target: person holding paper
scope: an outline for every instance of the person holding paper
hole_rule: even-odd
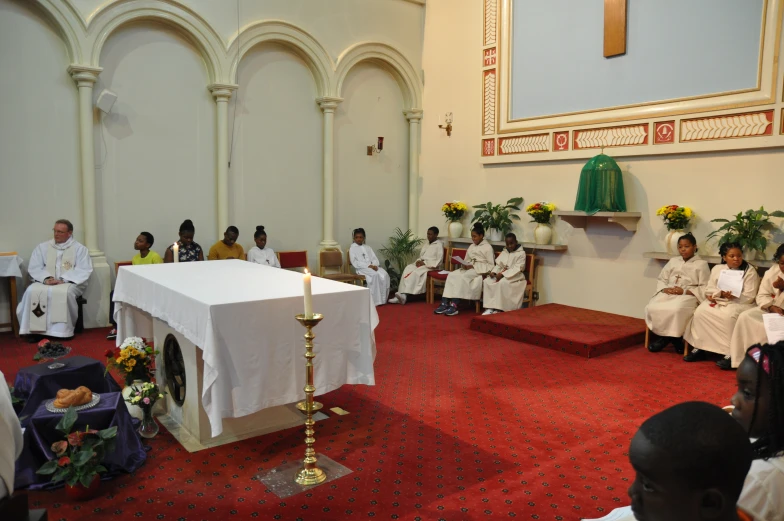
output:
[[[388,303],[405,305],[409,295],[419,295],[425,293],[425,289],[428,271],[437,270],[442,267],[444,258],[444,247],[442,242],[438,238],[439,229],[436,227],[430,227],[427,232],[427,237],[428,243],[421,248],[420,255],[414,263],[407,265],[402,274],[398,286],[398,290],[393,298]]]
[[[784,243],[778,247],[774,255],[775,264],[765,273],[756,297],[756,306],[742,313],[739,317],[733,332],[730,347],[731,360],[727,361],[721,360],[720,368],[724,369],[737,368],[741,362],[749,346],[759,343],[766,343],[768,339],[763,321],[763,315],[767,313],[774,313],[780,315],[784,315],[784,255]]]
[[[447,277],[445,285],[441,304],[433,313],[451,316],[458,315],[458,303],[460,299],[477,300],[481,299],[483,277],[493,269],[495,257],[492,247],[484,238],[484,229],[481,223],[476,222],[473,227],[471,233],[472,242],[467,251],[459,269],[451,272]]]
[[[682,337],[688,323],[700,303],[705,300],[705,292],[710,276],[708,264],[697,255],[696,238],[690,233],[679,237],[678,246],[679,256],[671,259],[659,275],[656,291],[645,309],[645,320],[647,326],[658,338],[649,343],[648,349],[651,353],[661,351],[671,342],[676,349],[682,351],[683,343]]]
[[[390,279],[388,274],[383,268],[379,267],[379,260],[371,247],[365,244],[365,232],[363,228],[358,228],[353,231],[354,242],[351,245],[349,254],[351,263],[358,274],[364,275],[374,306],[386,305],[390,286]]]
[[[683,358],[685,362],[692,362],[704,359],[706,351],[718,353],[730,360],[730,344],[734,328],[739,315],[753,306],[759,284],[759,277],[755,268],[743,260],[742,247],[738,242],[723,244],[720,250],[723,264],[713,267],[706,291],[706,300],[700,304],[684,332],[684,339],[695,348]],[[736,289],[734,277],[738,278],[740,283]],[[735,272],[721,276],[726,271]]]
[[[506,247],[496,260],[495,266],[491,272],[485,279],[483,285],[483,304],[486,310],[482,315],[488,315],[520,309],[525,294],[526,284],[526,279],[523,272],[526,264],[526,254],[522,246],[518,243],[515,233],[508,233],[505,237]]]

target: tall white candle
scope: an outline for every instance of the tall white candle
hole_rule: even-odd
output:
[[[173,255],[173,262],[175,263],[179,263],[179,247],[178,243],[174,242],[172,249]]]
[[[304,299],[305,317],[310,319],[313,315],[312,301],[311,280],[311,275],[306,269],[303,277],[304,285]]]

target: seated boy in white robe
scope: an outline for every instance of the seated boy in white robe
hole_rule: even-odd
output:
[[[73,226],[68,220],[62,219],[54,223],[54,239],[43,243],[33,250],[28,270],[33,283],[27,288],[22,301],[16,309],[20,325],[20,334],[33,334],[63,338],[68,338],[73,336],[78,313],[77,297],[83,294],[93,269],[88,249],[73,239]]]
[[[651,353],[661,351],[671,342],[677,350],[682,351],[683,345],[682,337],[689,321],[700,303],[705,300],[705,292],[710,276],[710,269],[707,263],[697,255],[696,240],[691,233],[679,237],[678,248],[680,256],[672,258],[663,269],[658,278],[656,292],[645,309],[645,319],[647,327],[658,337],[649,343],[648,349]]]
[[[524,272],[526,264],[526,254],[522,246],[518,243],[515,233],[508,233],[505,237],[506,247],[496,260],[494,268],[484,281],[483,294],[483,304],[486,309],[483,315],[487,315],[520,309],[525,295],[526,283]]]
[[[425,293],[428,272],[434,270],[440,270],[443,264],[444,250],[443,244],[438,238],[439,229],[436,227],[430,227],[427,232],[427,237],[428,243],[422,246],[419,256],[415,262],[406,266],[401,276],[398,286],[398,290],[393,298],[388,303],[405,305],[409,295],[419,295]]]
[[[365,244],[365,232],[363,228],[358,228],[353,231],[354,243],[351,244],[349,255],[351,263],[357,273],[365,276],[367,286],[371,293],[372,300],[375,306],[383,305],[387,303],[390,285],[389,275],[383,268],[379,267],[379,261],[373,249],[369,246]]]
[[[257,226],[254,235],[254,241],[256,245],[249,250],[247,254],[247,260],[250,262],[277,268],[281,267],[278,259],[274,251],[270,248],[266,246],[267,242],[267,236],[264,226]]]
[[[466,300],[477,300],[481,299],[483,277],[493,269],[495,258],[493,248],[484,238],[484,227],[478,222],[473,225],[471,233],[472,242],[465,254],[464,262],[457,270],[450,272],[446,280],[441,304],[433,313],[448,316],[458,315],[458,303],[461,299]]]
[[[784,264],[784,243],[778,247],[774,255],[776,263],[764,274],[756,299],[756,306],[744,312],[739,316],[734,329],[730,346],[731,368],[737,368],[742,360],[748,348],[753,345],[768,342],[763,321],[763,315],[767,313],[776,313],[784,316]]]

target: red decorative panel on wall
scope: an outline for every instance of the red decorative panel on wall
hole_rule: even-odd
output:
[[[634,125],[577,130],[573,132],[573,150],[596,148],[636,146],[648,144],[648,129],[649,125],[647,123]]]
[[[670,121],[658,122],[654,123],[654,135],[653,144],[670,144],[675,142],[675,120]]]
[[[564,131],[562,132],[553,132],[553,146],[552,150],[555,152],[560,151],[565,151],[569,150],[569,131]]]

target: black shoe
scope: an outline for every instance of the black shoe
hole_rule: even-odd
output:
[[[705,352],[699,349],[695,348],[688,354],[682,359],[686,362],[693,362],[697,361],[704,360],[705,356]]]
[[[666,337],[660,337],[649,343],[648,348],[649,352],[655,353],[663,350],[669,342]]]
[[[684,348],[684,340],[681,338],[670,338],[671,342],[674,347],[675,351],[678,353],[682,353]]]
[[[442,302],[440,306],[436,309],[434,311],[435,314],[441,315],[445,313],[450,309],[450,305],[448,303]]]
[[[731,364],[731,360],[728,356],[716,362],[716,364],[720,369],[724,370],[728,370],[732,369]]]

